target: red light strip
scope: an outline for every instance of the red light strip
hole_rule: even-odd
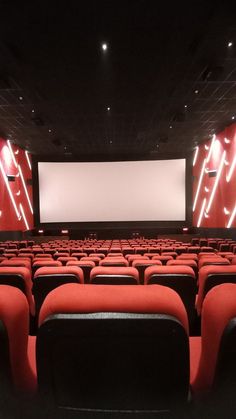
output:
[[[28,165],[30,170],[32,170],[32,168],[30,160],[27,149],[25,152],[25,153]]]
[[[224,151],[221,159],[220,164],[218,169],[216,178],[212,191],[208,204],[207,208],[206,209],[207,214],[210,210],[214,197],[219,181],[222,171],[224,164],[225,157],[226,153],[226,151]]]
[[[235,155],[232,163],[228,173],[226,176],[226,181],[229,182],[230,182],[232,176],[236,163],[236,155]]]
[[[17,163],[15,157],[14,152],[13,152],[11,144],[9,140],[7,140],[7,144],[11,155],[11,157],[14,163],[15,167],[17,167]]]
[[[199,151],[199,147],[197,145],[195,152],[193,162],[193,168],[195,166],[197,159]]]
[[[19,207],[20,205],[20,210],[25,223],[26,229],[29,230],[29,226],[26,218],[22,204],[20,203]]]
[[[204,212],[204,211],[206,204],[206,198],[204,198],[200,213],[199,218],[197,223],[197,227],[200,227]]]
[[[236,204],[229,220],[228,225],[227,223],[227,228],[230,228],[232,224],[236,214]]]
[[[195,211],[198,198],[202,182],[203,177],[205,170],[206,163],[206,159],[204,159],[202,167],[200,176],[198,185],[194,201],[193,208],[193,212]]]
[[[212,139],[210,148],[207,158],[207,164],[210,160],[211,156],[213,150],[214,144],[216,138],[215,134],[214,134]]]

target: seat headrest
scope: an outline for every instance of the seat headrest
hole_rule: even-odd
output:
[[[102,285],[98,286],[90,284],[81,286],[80,284],[65,284],[50,292],[43,303],[40,313],[39,324],[41,325],[46,318],[52,314],[67,313],[84,313],[107,312],[134,313],[154,313],[170,315],[177,318],[183,325],[188,334],[188,322],[186,310],[180,297],[175,291],[167,287],[156,285],[134,287],[131,285]]]

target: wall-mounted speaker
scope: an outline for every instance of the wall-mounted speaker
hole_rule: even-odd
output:
[[[209,171],[208,172],[208,176],[211,177],[216,177],[217,173],[217,170],[211,170]]]
[[[7,175],[7,178],[9,182],[15,181],[15,176],[13,175]]]

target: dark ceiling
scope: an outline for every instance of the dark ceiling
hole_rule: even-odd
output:
[[[82,156],[142,156],[157,157],[162,154],[173,153],[181,154],[191,150],[198,143],[233,122],[232,117],[236,116],[236,1],[211,1],[207,0],[177,1],[122,0],[52,1],[34,0],[30,2],[5,0],[0,3],[0,134],[36,154],[57,155],[78,158]],[[109,48],[104,52],[101,48],[102,42],[107,42]],[[230,40],[234,44],[228,47]]]

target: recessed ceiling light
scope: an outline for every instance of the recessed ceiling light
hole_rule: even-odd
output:
[[[171,124],[169,127],[171,130],[173,128]]]
[[[33,108],[31,112],[34,113],[35,111]]]
[[[107,107],[107,111],[110,111],[110,107]]]
[[[23,97],[21,96],[19,96],[19,100],[22,101],[23,99]]]
[[[108,47],[106,43],[103,43],[102,46],[102,50],[105,51],[106,51]]]
[[[233,46],[233,42],[231,41],[228,42],[228,47],[229,47]]]
[[[199,90],[197,89],[193,92],[196,94],[200,93],[199,92]]]
[[[50,129],[47,131],[50,133],[53,131]]]
[[[231,116],[233,117],[230,119],[234,120],[235,118],[235,116]]]
[[[110,140],[110,144],[112,144],[112,140]]]
[[[184,106],[186,109],[188,105],[184,105]]]

